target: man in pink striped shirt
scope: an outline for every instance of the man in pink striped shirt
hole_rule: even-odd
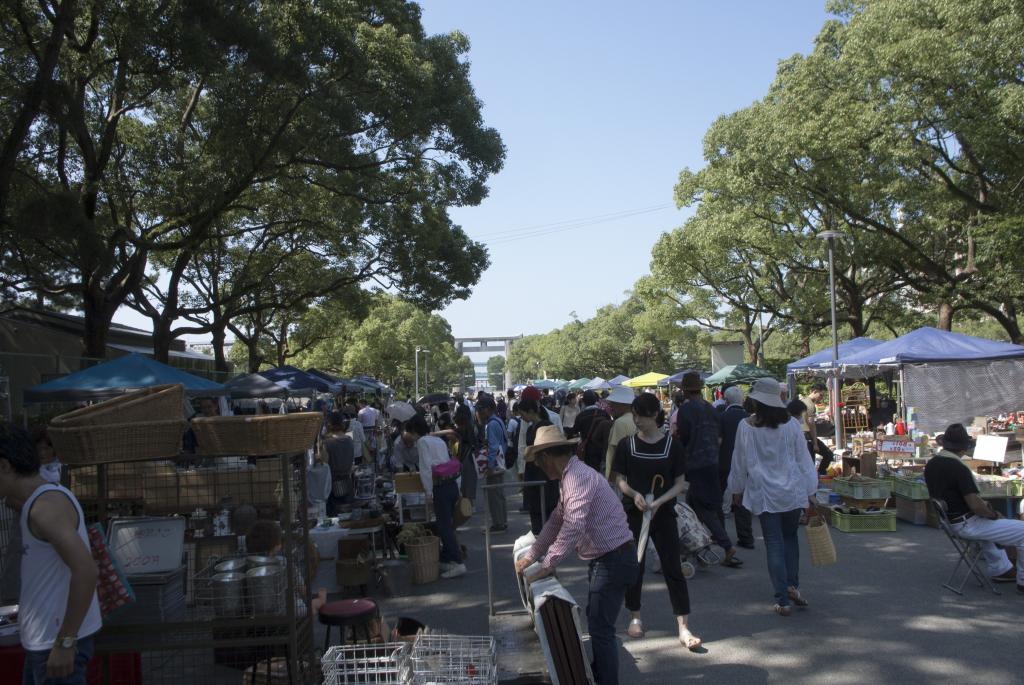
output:
[[[579,460],[574,449],[578,439],[566,440],[555,425],[539,428],[533,445],[526,450],[525,460],[534,462],[551,480],[560,479],[560,500],[530,550],[516,562],[516,568],[519,573],[543,557],[540,571],[530,577],[531,581],[551,574],[569,552],[575,550],[580,558],[589,562],[589,586],[587,616],[593,654],[592,667],[595,681],[601,685],[618,685],[618,654],[615,636],[615,625],[627,588],[635,582],[639,569],[636,550],[622,504],[602,475]]]

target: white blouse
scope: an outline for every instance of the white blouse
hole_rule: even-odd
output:
[[[799,422],[791,418],[787,423],[776,428],[756,427],[746,420],[739,423],[728,482],[729,493],[742,493],[742,505],[754,514],[783,512],[805,508],[816,492],[818,485],[817,474]]]

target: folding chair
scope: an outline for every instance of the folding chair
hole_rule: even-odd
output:
[[[944,531],[959,554],[959,558],[953,571],[943,587],[963,596],[963,587],[972,575],[981,587],[987,586],[996,596],[1001,594],[987,574],[982,566],[982,556],[981,541],[961,537],[953,528],[949,520],[947,506],[945,501],[933,498],[931,502],[937,513],[939,527]],[[966,567],[958,586],[952,585],[960,572],[962,565]]]

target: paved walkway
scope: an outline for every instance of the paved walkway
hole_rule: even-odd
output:
[[[661,576],[647,570],[644,593],[646,638],[637,641],[624,636],[628,618],[624,609],[620,616],[620,638],[624,640],[620,670],[622,683],[698,683],[702,684],[817,683],[851,684],[870,683],[1012,683],[1024,680],[1020,671],[1024,599],[1011,584],[1000,585],[1001,597],[968,583],[964,598],[940,588],[955,563],[954,550],[940,530],[898,522],[897,532],[850,534],[832,531],[840,563],[825,569],[812,569],[805,548],[801,555],[802,589],[811,606],[786,618],[775,615],[761,537],[755,523],[757,550],[742,550],[743,569],[712,568],[700,570],[690,584],[693,629],[705,639],[705,653],[689,653],[677,644],[668,596]],[[393,568],[396,597],[384,601],[386,616],[411,615],[454,634],[488,634],[489,629],[481,516],[459,531],[460,541],[470,548],[469,573],[464,578],[411,587],[406,566]],[[499,611],[520,606],[514,585],[510,549],[495,551],[496,587]],[[576,560],[560,569],[560,579],[579,601],[586,597],[585,566]],[[495,539],[509,544],[528,527],[525,515],[514,515],[510,532]]]

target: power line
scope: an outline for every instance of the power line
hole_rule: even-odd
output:
[[[673,208],[672,204],[666,204],[652,207],[622,211],[579,219],[542,224],[495,232],[478,236],[472,236],[472,239],[482,242],[486,245],[496,245],[519,240],[564,232],[642,215],[654,213]],[[494,237],[482,240],[488,235]]]

